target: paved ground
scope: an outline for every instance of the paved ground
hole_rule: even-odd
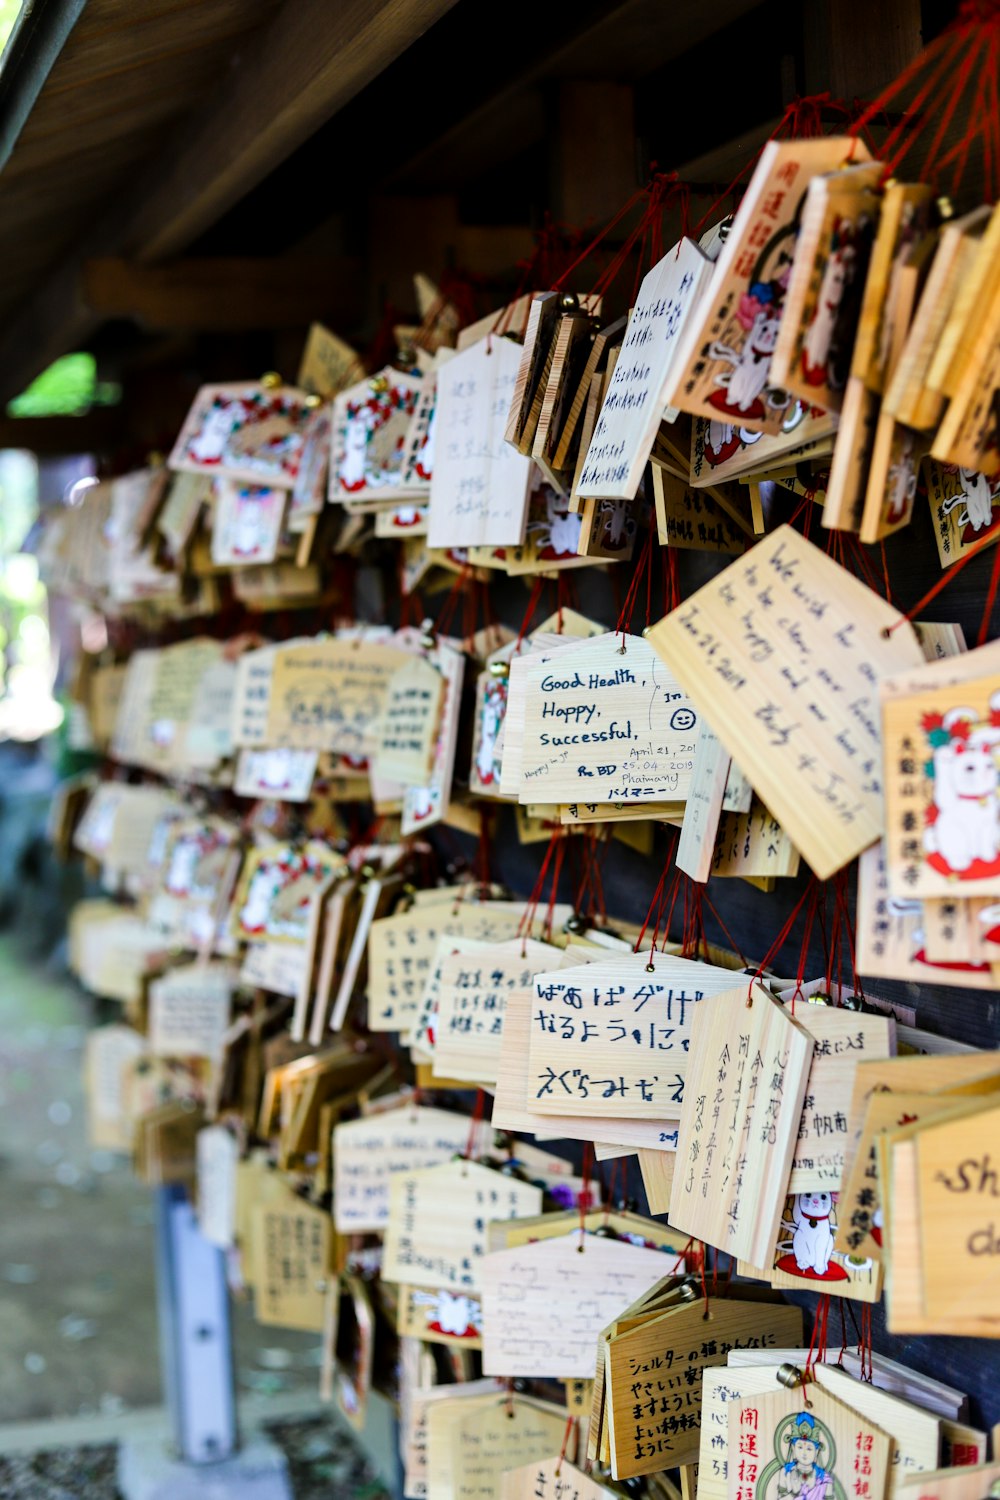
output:
[[[94,1003],[69,982],[23,960],[11,936],[0,939],[0,1268],[0,1423],[155,1405],[161,1401],[153,1276],[152,1197],[132,1176],[124,1157],[90,1150],[86,1140],[82,1078],[82,1049],[86,1030],[94,1021]],[[312,1336],[258,1328],[248,1308],[234,1309],[238,1381],[243,1390],[315,1389],[319,1339]]]
[[[27,960],[12,936],[0,934],[0,1351],[0,1425],[44,1419],[113,1414],[161,1403],[153,1267],[151,1193],[133,1178],[124,1158],[90,1150],[86,1138],[81,1053],[87,1029],[95,1022],[95,1003],[59,974]],[[238,1389],[259,1394],[300,1391],[311,1406],[318,1371],[318,1337],[258,1327],[248,1307],[235,1307],[234,1324]],[[80,1450],[40,1458],[0,1457],[0,1496],[91,1496],[98,1500],[114,1495],[107,1448],[97,1447],[87,1457]],[[353,1450],[327,1423],[288,1424],[283,1440],[298,1465],[297,1497],[321,1493],[308,1477],[311,1466],[353,1484],[336,1483],[326,1491],[343,1497],[372,1493]],[[66,1476],[75,1471],[78,1483],[66,1489]]]

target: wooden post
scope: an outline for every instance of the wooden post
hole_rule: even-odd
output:
[[[572,225],[603,225],[614,215],[639,184],[632,87],[609,82],[564,82],[559,87],[554,151],[552,162],[550,199],[556,219]]]

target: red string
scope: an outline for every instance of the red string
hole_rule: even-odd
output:
[[[593,1203],[593,1197],[590,1186],[593,1161],[593,1144],[589,1141],[584,1143],[581,1176],[584,1185],[578,1195],[579,1225],[582,1246],[583,1237],[586,1231],[586,1216]]]
[[[863,1304],[861,1308],[861,1336],[858,1351],[861,1365],[859,1378],[868,1383],[873,1383],[873,1329],[872,1308],[870,1304]]]
[[[451,627],[460,600],[472,577],[472,569],[466,561],[458,573],[442,605],[434,625],[434,634],[445,635]]]
[[[529,896],[517,930],[517,935],[522,937],[525,942],[530,935],[534,925],[538,907],[544,887],[544,881],[556,847],[563,840],[563,831],[561,827],[553,830],[534,886]]]
[[[643,939],[656,910],[656,919],[650,951],[650,962],[654,953],[664,907],[664,888],[667,876],[672,867],[678,836],[677,831],[673,830],[674,837],[671,842],[660,878],[655,889],[644,921],[632,952],[637,953],[641,950]]]
[[[566,1455],[567,1448],[570,1436],[573,1429],[574,1423],[579,1424],[579,1418],[571,1414],[568,1418],[557,1465],[555,1469],[555,1476],[558,1477],[561,1471],[561,1467]]]
[[[650,527],[642,550],[617,621],[615,629],[622,637],[623,647],[626,634],[630,632],[637,597],[644,575],[647,580],[647,624],[649,623],[650,597],[654,530]]]
[[[695,1246],[699,1243],[692,1237],[690,1237],[678,1255],[671,1270],[671,1274],[676,1274],[682,1266],[687,1270],[687,1258],[690,1253],[694,1259],[695,1253]]]
[[[982,646],[986,644],[989,634],[989,628],[994,610],[1000,578],[1000,548],[994,556],[986,599],[977,639],[977,645]]]
[[[931,589],[913,606],[888,628],[889,635],[905,621],[912,622],[935,597],[945,589],[948,585],[976,554],[997,541],[996,532],[987,534],[971,545],[960,559],[948,569]]]
[[[751,979],[748,989],[748,1004],[752,1003],[753,982],[759,981],[771,963],[780,951],[791,932],[799,912],[808,899],[816,884],[816,877],[812,876],[771,946],[765,954]]]
[[[471,1118],[469,1134],[466,1149],[464,1155],[466,1160],[471,1159],[475,1148],[478,1128],[483,1118],[485,1101],[485,1091],[478,1087],[473,1113]]]
[[[747,967],[747,960],[741,948],[730,932],[723,919],[708,894],[707,888],[704,888],[703,898],[713,916],[718,923],[723,934],[731,949],[739,956],[744,967]]]
[[[541,576],[537,576],[534,581],[526,608],[515,643],[515,654],[519,654],[523,640],[528,633],[530,624],[537,609],[546,580]]]
[[[877,114],[915,88],[912,99],[876,154],[885,162],[886,176],[893,174],[926,132],[931,118],[935,120],[934,132],[918,176],[933,183],[954,162],[952,192],[956,192],[964,174],[973,140],[980,139],[983,148],[986,195],[991,201],[996,195],[994,178],[998,124],[996,106],[999,11],[993,0],[968,0],[960,6],[957,19],[899,74],[857,120],[851,132],[858,135]],[[940,152],[959,104],[968,105],[966,126],[958,142],[942,156]],[[969,83],[975,73],[978,81],[970,103]],[[939,97],[945,102],[940,110],[933,109]],[[926,104],[933,114],[923,112]]]

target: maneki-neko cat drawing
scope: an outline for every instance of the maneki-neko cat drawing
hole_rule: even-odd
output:
[[[963,879],[975,879],[1000,871],[1000,774],[996,752],[1000,744],[1000,690],[989,697],[988,716],[982,719],[973,709],[957,706],[944,713],[930,712],[923,716],[922,726],[931,753],[923,768],[931,787],[931,799],[925,811],[924,845],[930,865],[941,873]]]

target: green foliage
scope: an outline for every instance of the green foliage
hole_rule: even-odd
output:
[[[5,47],[22,7],[22,0],[0,0],[0,49]]]
[[[95,405],[114,405],[120,398],[120,389],[114,382],[99,382],[96,377],[96,362],[92,353],[78,352],[60,357],[36,378],[24,393],[10,402],[7,408],[8,415],[15,417],[69,416],[83,414]]]

